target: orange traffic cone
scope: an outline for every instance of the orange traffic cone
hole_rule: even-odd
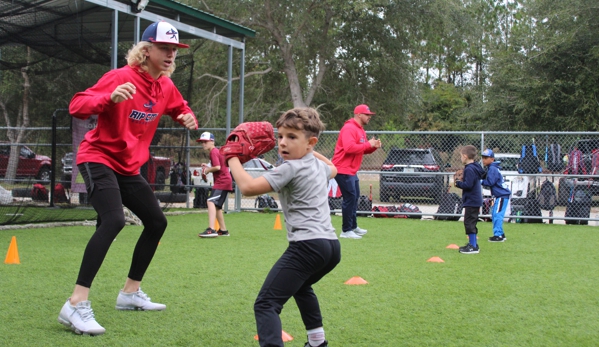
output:
[[[456,244],[449,244],[449,245],[445,247],[448,249],[459,249],[459,246]]]
[[[435,262],[442,263],[445,261],[443,260],[439,257],[432,257],[428,259],[427,262]]]
[[[355,276],[344,282],[344,284],[351,285],[357,285],[368,284],[368,282],[362,278],[358,276]]]
[[[17,246],[16,238],[17,237],[13,236],[5,259],[5,264],[20,264],[20,263]]]
[[[295,339],[289,334],[283,330],[282,331],[282,338],[283,342],[293,341],[291,340]],[[259,340],[259,336],[257,335],[255,335],[254,338],[255,340]]]
[[[217,231],[220,230],[220,226],[218,220],[215,220],[215,229],[213,229]]]
[[[281,221],[280,214],[277,214],[274,225],[274,230],[282,230],[282,225]]]

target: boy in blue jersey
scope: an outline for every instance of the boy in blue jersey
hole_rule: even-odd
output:
[[[464,209],[464,221],[465,231],[468,237],[469,241],[465,246],[459,248],[459,252],[465,254],[479,254],[479,247],[477,243],[477,236],[478,232],[477,225],[480,208],[482,205],[482,190],[480,182],[484,175],[484,171],[480,164],[474,160],[477,154],[477,148],[471,145],[468,145],[461,149],[461,158],[462,162],[465,166],[463,172],[463,179],[455,181],[455,186],[463,190],[462,198]]]
[[[481,153],[483,166],[488,169],[486,177],[482,182],[482,187],[489,187],[491,194],[493,197],[492,212],[493,236],[489,238],[489,242],[504,242],[506,239],[503,227],[503,220],[510,202],[511,192],[507,187],[500,171],[500,162],[495,162],[494,154],[491,149],[486,149]]]

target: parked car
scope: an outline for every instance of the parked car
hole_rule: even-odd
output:
[[[62,164],[62,173],[61,180],[67,189],[71,187],[72,169],[73,157],[74,153],[72,152],[67,152],[63,157],[61,160]]]
[[[437,151],[432,148],[425,149],[413,148],[393,148],[389,152],[381,168],[380,181],[380,202],[388,202],[391,197],[397,202],[402,196],[409,197],[426,197],[434,199],[436,202],[440,201],[446,190],[444,182],[444,175],[435,175],[441,171],[442,162]]]
[[[275,168],[275,166],[265,160],[258,158],[254,158],[243,164],[245,171],[249,173],[254,178],[261,176],[265,171],[271,170]],[[207,182],[203,181],[201,177],[201,167],[190,167],[189,169],[191,173],[193,185],[196,186],[213,186],[213,178],[212,173],[207,174]]]
[[[172,161],[170,158],[151,155],[149,160],[140,169],[140,173],[150,184],[154,190],[163,190],[166,183],[166,178],[171,169]],[[65,188],[70,188],[72,177],[72,169],[74,157],[74,152],[67,152],[61,160],[63,167],[62,169],[63,173],[61,179],[65,184]]]
[[[19,161],[17,166],[16,175],[17,178],[25,178],[32,177],[45,182],[50,181],[51,169],[52,161],[50,157],[43,155],[36,154],[35,152],[25,145],[21,145],[19,151]],[[5,176],[6,174],[10,157],[10,144],[6,143],[0,143],[0,176]]]
[[[519,174],[518,170],[518,166],[521,154],[503,153],[495,153],[495,162],[500,162],[500,171],[504,179],[504,181],[508,186],[512,193],[512,199],[521,198],[527,198],[529,194],[536,186],[537,180],[535,176],[528,176]],[[482,192],[484,198],[490,198],[491,194],[490,190],[483,187]]]
[[[243,164],[245,171],[249,173],[253,178],[259,177],[263,175],[265,171],[272,170],[275,168],[273,164],[271,164],[265,160],[259,158],[255,158]]]

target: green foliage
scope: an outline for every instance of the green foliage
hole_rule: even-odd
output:
[[[242,1],[235,0],[203,1],[181,0],[181,2],[257,30],[256,38],[246,39],[244,102],[244,121],[266,120],[274,122],[282,112],[292,107],[306,105],[318,108],[329,129],[339,129],[358,103],[367,103],[377,114],[368,128],[375,130],[555,130],[597,131],[599,125],[598,81],[599,45],[599,17],[595,0],[538,0],[516,1],[488,0],[355,1],[325,0],[276,1],[268,0]],[[181,50],[177,59],[177,69],[172,78],[197,115],[202,128],[226,127],[227,46],[197,38],[189,50]],[[20,63],[29,58],[31,126],[48,126],[54,109],[67,107],[72,95],[92,85],[110,67],[98,64],[75,65],[32,51],[28,57],[26,47],[2,46],[2,60]],[[8,116],[14,124],[23,110],[23,77],[19,69],[0,71],[0,99],[6,106]],[[238,120],[240,52],[233,49],[232,125]],[[123,58],[131,43],[120,43],[118,55]],[[68,126],[70,119],[64,117],[59,125]]]
[[[341,239],[343,261],[314,287],[321,305],[327,340],[337,346],[465,346],[593,346],[599,338],[599,313],[589,308],[597,305],[596,291],[599,281],[595,275],[598,243],[595,227],[537,224],[506,224],[507,242],[498,244],[485,242],[491,234],[491,223],[479,223],[481,254],[465,256],[445,247],[450,244],[466,244],[463,223],[421,220],[359,218],[360,226],[370,231],[362,240]],[[94,230],[93,226],[0,231],[3,249],[7,250],[11,237],[16,235],[21,265],[0,264],[3,299],[0,303],[0,344],[7,346],[257,346],[253,303],[267,273],[287,246],[286,231],[273,230],[275,215],[246,212],[225,215],[231,237],[201,240],[197,234],[207,222],[207,214],[170,216],[168,228],[141,286],[153,301],[168,304],[164,312],[116,311],[113,304],[127,274],[134,246],[143,228],[135,226],[126,226],[115,240],[94,282],[90,295],[96,318],[107,330],[106,334],[95,337],[77,336],[56,321],[59,310],[73,289],[83,250]],[[295,302],[290,300],[281,312],[282,328],[295,338],[285,346],[304,346],[306,333]],[[355,275],[368,281],[368,285],[348,286],[343,283]],[[333,225],[340,231],[341,217],[333,216]],[[444,263],[426,262],[434,255],[442,258]]]
[[[432,89],[427,86],[422,86],[422,107],[408,117],[409,127],[410,130],[447,131],[448,130],[464,130],[464,126],[459,121],[459,112],[465,107],[466,102],[457,89],[453,84],[449,84],[442,81],[437,81]]]

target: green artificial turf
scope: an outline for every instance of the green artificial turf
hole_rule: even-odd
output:
[[[335,270],[314,286],[321,304],[327,340],[330,346],[594,346],[599,342],[599,281],[597,277],[599,240],[599,228],[591,226],[532,224],[505,224],[506,243],[491,243],[486,240],[492,235],[490,223],[479,223],[480,254],[464,255],[445,247],[451,244],[463,245],[467,242],[462,222],[424,220],[359,218],[359,226],[370,231],[362,240],[342,239],[342,260]],[[57,322],[57,314],[73,289],[84,249],[95,227],[81,226],[0,231],[0,249],[5,257],[12,236],[16,236],[21,265],[0,263],[0,346],[257,346],[253,302],[268,271],[286,247],[286,231],[273,229],[276,214],[244,212],[225,215],[231,236],[200,240],[197,236],[207,225],[207,214],[169,216],[169,225],[141,287],[154,301],[168,304],[164,312],[124,312],[114,310],[116,297],[127,275],[132,251],[142,227],[128,225],[115,240],[92,286],[90,298],[98,322],[106,328],[106,334],[94,337],[76,335]],[[294,301],[290,299],[281,315],[283,329],[295,338],[285,346],[303,346],[306,340],[304,328]],[[354,275],[369,282],[365,285],[344,285]],[[340,231],[341,216],[333,216],[333,225]],[[432,257],[440,257],[444,263],[426,262]]]

